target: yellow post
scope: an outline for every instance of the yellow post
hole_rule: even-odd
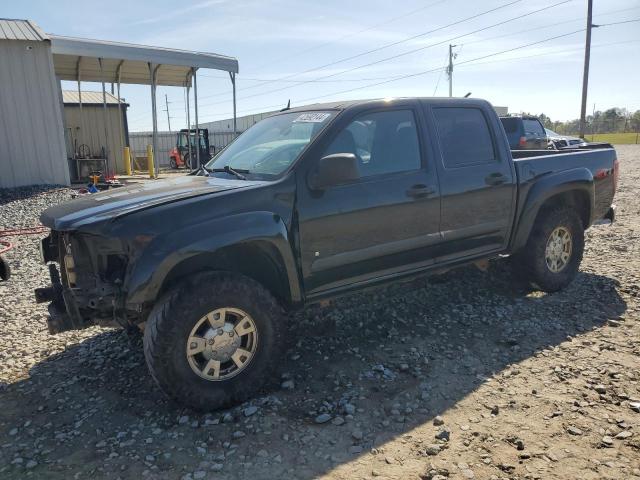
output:
[[[131,160],[130,153],[130,149],[127,145],[126,147],[125,145],[123,154],[124,158],[125,167],[126,175],[131,176],[132,174]]]
[[[147,160],[148,166],[149,178],[153,179],[155,177],[154,162],[154,156],[153,149],[152,145],[147,145]]]

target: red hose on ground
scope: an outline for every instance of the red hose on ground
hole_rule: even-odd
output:
[[[27,235],[33,235],[45,233],[49,232],[49,228],[41,226],[31,227],[15,229],[0,230],[0,237],[20,236]],[[0,254],[4,253],[8,251],[14,247],[14,246],[11,242],[0,240],[0,245],[4,246],[0,250]]]

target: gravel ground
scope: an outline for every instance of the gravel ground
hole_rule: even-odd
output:
[[[15,275],[0,286],[0,478],[116,478],[183,479],[224,478],[437,479],[621,479],[640,478],[640,177],[640,147],[620,145],[621,181],[617,197],[618,221],[614,226],[590,229],[582,270],[574,283],[564,291],[550,296],[514,283],[505,264],[494,264],[486,274],[470,267],[439,276],[343,298],[330,308],[308,310],[295,318],[300,341],[287,355],[281,387],[234,409],[204,415],[182,409],[165,401],[148,376],[139,339],[131,340],[121,331],[96,328],[49,337],[45,328],[45,308],[32,302],[32,289],[47,284],[46,268],[38,264],[37,237],[17,238],[17,248],[7,255]],[[69,198],[69,190],[0,192],[0,229],[35,225],[41,209]]]

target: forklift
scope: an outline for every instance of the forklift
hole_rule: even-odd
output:
[[[210,152],[209,137],[208,129],[182,129],[177,133],[176,140],[176,146],[169,152],[170,160],[170,167],[174,169],[185,167],[192,170],[196,165],[197,152],[196,149],[196,134],[199,130],[200,140],[199,148],[200,152],[200,163],[202,165],[209,161],[212,156]]]

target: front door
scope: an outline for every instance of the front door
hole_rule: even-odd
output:
[[[311,190],[305,178],[298,178],[299,227],[302,271],[306,292],[311,296],[361,282],[372,280],[385,274],[392,275],[412,267],[424,266],[433,263],[432,249],[439,243],[440,200],[435,168],[425,162],[425,143],[419,134],[421,124],[419,112],[410,107],[392,109],[385,108],[368,110],[342,120],[335,130],[330,144],[313,161],[332,153],[354,153],[358,159],[359,179],[346,184],[332,186],[320,191]]]
[[[480,106],[458,107],[434,106],[432,111],[440,147],[440,160],[437,164],[441,188],[442,213],[441,226],[443,241],[441,253],[437,261],[442,262],[502,249],[506,246],[512,223],[512,209],[515,204],[515,188],[516,180],[507,145],[499,145],[495,139],[503,135],[500,125],[492,116],[486,114]]]

